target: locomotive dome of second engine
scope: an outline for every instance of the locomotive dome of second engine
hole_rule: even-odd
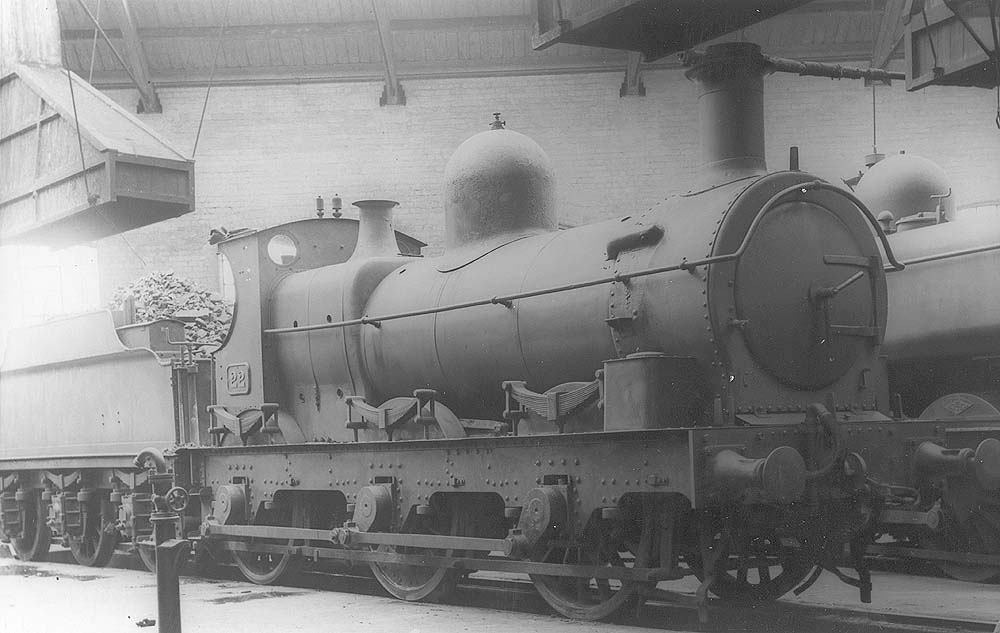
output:
[[[942,168],[929,159],[911,154],[897,154],[885,158],[872,166],[859,182],[856,188],[856,194],[875,214],[889,210],[897,220],[919,213],[931,213],[940,203],[946,219],[952,217],[954,210],[954,197],[950,195],[952,188],[949,178]]]
[[[459,146],[445,167],[444,203],[446,222],[446,248],[453,248],[484,241],[501,235],[524,234],[557,229],[555,206],[555,176],[549,158],[538,144],[523,134],[503,129],[494,129],[474,135]]]

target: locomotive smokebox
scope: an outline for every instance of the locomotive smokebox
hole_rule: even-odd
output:
[[[694,66],[686,72],[686,76],[697,83],[699,90],[698,96],[703,178],[707,184],[716,184],[754,175],[766,174],[764,149],[763,78],[768,69],[767,63],[758,45],[749,43],[727,43],[709,46]]]
[[[392,257],[400,254],[393,225],[393,208],[398,206],[398,202],[390,200],[361,200],[351,203],[359,209],[359,231],[357,243],[351,258],[352,260],[376,257]]]
[[[555,177],[549,158],[537,143],[522,134],[504,129],[492,129],[469,138],[456,149],[445,169],[445,186],[446,248],[453,249],[472,244],[481,244],[502,236],[511,237],[555,230],[558,226],[555,205]]]

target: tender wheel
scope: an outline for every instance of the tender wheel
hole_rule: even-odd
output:
[[[147,570],[153,573],[156,573],[156,565],[155,546],[152,539],[137,541],[134,545],[134,551]]]
[[[102,519],[100,508],[102,501],[90,502],[90,509],[84,528],[83,535],[69,537],[69,547],[74,558],[80,565],[91,567],[102,567],[107,565],[113,556],[118,537],[117,531]]]
[[[631,515],[633,520],[621,521],[621,530],[615,530],[605,521],[593,524],[581,542],[576,544],[554,544],[546,547],[535,559],[541,562],[587,566],[616,567],[645,567],[651,564],[656,546],[656,525],[653,502],[646,501],[629,512],[622,512],[626,516]],[[625,607],[634,604],[644,583],[594,578],[531,575],[531,579],[540,595],[557,612],[569,618],[592,621],[606,619]]]
[[[41,561],[45,559],[49,551],[51,540],[51,533],[46,522],[47,508],[45,503],[37,492],[30,492],[31,496],[27,503],[23,533],[24,537],[12,539],[12,544],[16,557],[23,561]]]
[[[72,555],[79,565],[92,567],[102,567],[107,565],[112,558],[117,540],[116,535],[103,530],[96,530],[97,533],[89,533],[80,537],[70,537],[69,544]]]
[[[461,576],[459,570],[411,565],[387,563],[371,563],[370,567],[375,577],[386,591],[396,598],[408,601],[426,601],[435,602],[443,600],[452,592]],[[473,522],[468,509],[453,507],[448,514],[448,529],[436,529],[428,525],[428,532],[456,535],[471,535]],[[375,551],[402,554],[423,554],[447,556],[463,555],[452,550],[441,551],[418,548],[387,546],[383,545],[378,547]]]

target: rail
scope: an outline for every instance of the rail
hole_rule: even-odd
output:
[[[437,314],[490,305],[501,305],[511,309],[514,301],[582,289],[614,282],[624,283],[631,280],[670,272],[693,271],[700,267],[732,261],[741,258],[764,217],[775,208],[780,201],[792,193],[804,194],[811,190],[831,190],[843,195],[861,212],[872,226],[882,245],[890,265],[886,270],[902,270],[903,266],[895,259],[890,246],[876,219],[860,200],[852,194],[826,182],[816,180],[790,186],[774,194],[757,212],[737,250],[731,253],[690,261],[683,257],[680,263],[643,269],[634,272],[618,273],[590,280],[451,304],[375,316],[367,316],[334,322],[303,326],[265,329],[264,333],[270,335],[300,333],[365,325],[380,327],[383,322]]]

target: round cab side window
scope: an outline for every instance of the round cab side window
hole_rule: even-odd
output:
[[[294,240],[289,236],[285,234],[277,234],[268,241],[267,248],[268,255],[272,262],[280,266],[285,266],[290,265],[297,259],[298,249]]]

